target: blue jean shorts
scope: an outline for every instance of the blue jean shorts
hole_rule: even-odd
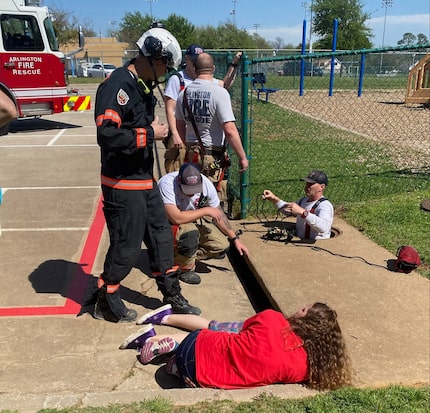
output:
[[[200,330],[196,330],[188,335],[182,342],[176,351],[176,364],[180,376],[188,387],[199,387],[196,377],[196,363],[195,350],[196,340]]]

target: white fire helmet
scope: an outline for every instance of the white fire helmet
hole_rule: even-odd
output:
[[[163,28],[151,28],[142,35],[136,43],[143,55],[155,59],[167,58],[169,69],[177,69],[182,61],[182,54],[180,46],[176,38],[167,30]]]

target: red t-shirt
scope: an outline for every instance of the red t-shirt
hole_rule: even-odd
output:
[[[199,386],[228,389],[253,387],[279,383],[296,383],[305,381],[308,375],[307,366],[307,355],[302,345],[302,340],[292,332],[288,332],[290,325],[281,313],[273,310],[266,310],[246,320],[240,333],[217,332],[205,329],[198,334],[196,342],[196,376]]]

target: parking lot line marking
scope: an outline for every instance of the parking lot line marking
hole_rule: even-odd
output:
[[[0,148],[5,148],[3,149],[10,148],[14,148],[12,149],[21,148],[45,148],[48,146],[46,145],[41,145],[35,144],[33,145],[0,145]],[[75,148],[82,147],[96,147],[99,145],[95,144],[59,144],[57,145],[52,145],[51,147],[57,148],[66,147],[77,147]]]
[[[9,187],[11,188],[4,187],[0,189],[2,189],[2,193],[4,194],[9,190],[48,190],[69,189],[80,189],[78,190],[85,189],[100,189],[100,185],[96,185],[98,186],[71,186],[41,187]]]
[[[37,232],[62,231],[86,231],[90,228],[86,227],[47,227],[45,228],[42,227],[38,228],[2,228],[2,232]]]
[[[105,222],[102,207],[102,199],[100,196],[97,206],[95,214],[85,242],[79,262],[79,270],[72,276],[72,280],[68,291],[66,300],[64,306],[45,306],[23,307],[14,307],[0,308],[0,316],[7,316],[11,317],[22,316],[70,315],[77,315],[81,309],[81,305],[84,298],[87,286],[90,279],[93,266],[102,235],[105,226]]]
[[[52,146],[66,131],[66,129],[62,129],[61,131],[54,136],[54,138],[53,138],[48,142],[47,146]]]

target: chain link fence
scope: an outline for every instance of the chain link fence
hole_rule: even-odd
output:
[[[268,188],[285,199],[294,200],[300,198],[304,184],[299,180],[313,169],[322,169],[328,174],[330,183],[326,193],[335,206],[419,190],[430,190],[430,97],[420,103],[406,103],[409,70],[417,66],[427,53],[424,47],[398,48],[337,52],[320,52],[307,56],[285,52],[285,57],[272,51],[250,51],[245,53],[241,70],[231,91],[232,101],[244,144],[250,160],[250,168],[247,174],[239,176],[234,155],[229,180],[230,205],[233,210],[240,208],[240,217],[258,214],[262,190]],[[231,59],[231,54],[213,53],[216,60],[218,78],[223,76]],[[427,64],[423,83],[430,94],[430,68]],[[257,79],[261,73],[266,83],[253,85],[252,79]],[[263,90],[257,99],[257,89]],[[266,96],[265,88],[271,90]]]

